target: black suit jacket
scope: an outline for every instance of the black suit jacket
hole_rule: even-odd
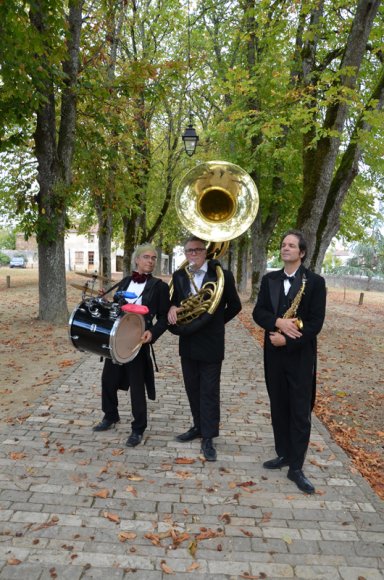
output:
[[[170,307],[169,288],[167,284],[157,277],[152,277],[146,282],[142,296],[142,304],[149,308],[149,312],[144,316],[146,329],[150,330],[152,334],[152,344],[164,333],[168,326],[167,315]],[[149,344],[143,344],[141,349],[145,362],[145,367],[144,380],[148,398],[152,400],[156,399],[154,372],[152,360],[150,354],[150,349]],[[131,276],[127,276],[121,280],[116,291],[127,289],[131,280]]]
[[[301,265],[289,292],[289,296],[293,299],[301,287],[303,274],[307,279],[304,293],[297,311],[297,316],[302,319],[304,325],[301,337],[296,339],[286,337],[287,346],[277,348],[286,348],[290,351],[302,348],[303,346],[316,340],[316,336],[321,330],[325,316],[326,294],[324,278],[310,271]],[[283,273],[283,269],[266,274],[262,279],[261,285],[258,297],[253,313],[253,318],[258,325],[265,329],[267,338],[269,332],[276,330],[275,323],[278,317],[277,313],[278,309],[281,284],[281,280]]]
[[[302,384],[304,389],[308,383],[312,386],[312,404],[315,400],[316,378],[317,336],[321,329],[325,318],[326,291],[324,278],[308,270],[304,266],[300,266],[290,290],[289,297],[293,300],[301,286],[303,276],[305,275],[307,279],[304,293],[297,311],[297,315],[303,322],[302,337],[294,339],[286,336],[286,346],[274,347],[269,338],[269,332],[277,330],[275,324],[278,317],[278,308],[283,270],[271,272],[263,276],[257,301],[253,311],[253,320],[265,330],[264,345],[264,358],[266,373],[267,390],[273,389],[274,385],[270,382],[267,370],[271,365],[279,365],[280,357],[289,355],[291,372],[295,374],[297,382]]]
[[[224,359],[224,350],[225,324],[237,315],[242,310],[241,302],[237,292],[233,275],[230,271],[223,270],[224,276],[224,288],[222,296],[218,306],[215,312],[202,327],[194,333],[187,336],[180,336],[179,341],[179,352],[180,356],[207,362],[218,362]],[[171,302],[174,305],[179,306],[181,301],[186,298],[191,293],[189,277],[184,269],[179,269],[173,273],[173,285],[174,289]],[[208,270],[203,280],[203,284],[209,281],[216,281],[216,260],[210,260],[208,263]]]
[[[147,280],[142,296],[142,304],[149,308],[149,313],[144,316],[146,325],[146,330],[149,329],[152,334],[152,344],[166,331],[168,325],[167,316],[170,305],[169,292],[169,288],[167,284],[160,279],[153,276]],[[121,280],[117,288],[116,292],[127,289],[131,281],[132,276],[127,276]],[[155,323],[153,322],[154,318],[156,319]]]

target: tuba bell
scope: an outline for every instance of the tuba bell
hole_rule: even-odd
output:
[[[224,287],[224,276],[220,263],[216,260],[224,254],[229,245],[229,241],[238,237],[248,229],[256,217],[259,205],[258,191],[255,183],[247,172],[235,164],[222,161],[210,161],[198,165],[189,171],[182,179],[176,192],[175,204],[178,216],[185,228],[198,237],[209,242],[207,248],[207,258],[215,260],[217,282],[207,282],[196,294],[192,294],[181,303],[182,310],[178,315],[177,324],[169,327],[170,332],[179,335],[191,334],[202,327],[214,313],[220,301]],[[191,277],[188,267],[188,261],[186,260],[181,264],[180,269],[184,268],[188,276]],[[170,289],[171,298],[173,293],[173,284],[171,280]]]

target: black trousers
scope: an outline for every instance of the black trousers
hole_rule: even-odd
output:
[[[289,461],[289,466],[293,469],[301,469],[303,465],[310,440],[312,399],[313,395],[313,360],[309,353],[303,353],[288,354],[286,349],[275,349],[266,353],[265,362],[266,379],[270,403],[272,424],[274,435],[276,453],[280,457],[286,457]]]
[[[104,418],[110,421],[119,421],[118,402],[118,389],[129,390],[131,399],[131,406],[133,418],[131,425],[133,431],[142,434],[145,430],[147,426],[147,408],[145,384],[144,380],[146,359],[145,351],[145,347],[142,347],[138,354],[131,362],[121,365],[115,364],[109,359],[105,359],[102,375],[102,409],[104,413]]]
[[[183,377],[193,419],[194,425],[200,432],[203,438],[211,438],[219,436],[220,410],[220,379],[222,362],[207,362],[181,357],[181,362]]]

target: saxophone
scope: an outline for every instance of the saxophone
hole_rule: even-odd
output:
[[[296,318],[297,311],[305,291],[305,287],[307,282],[307,279],[305,275],[303,275],[301,287],[300,288],[292,302],[291,306],[287,310],[282,317],[284,319]],[[303,330],[303,321],[299,318],[296,319],[296,325],[299,330]]]

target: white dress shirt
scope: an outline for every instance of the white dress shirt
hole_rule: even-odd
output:
[[[194,285],[191,280],[191,282],[190,286],[192,294],[196,294],[196,292],[195,285],[199,291],[200,290],[202,285],[203,279],[206,273],[207,273],[208,265],[207,260],[198,270],[194,272],[194,271],[190,270],[191,276],[192,274]]]

